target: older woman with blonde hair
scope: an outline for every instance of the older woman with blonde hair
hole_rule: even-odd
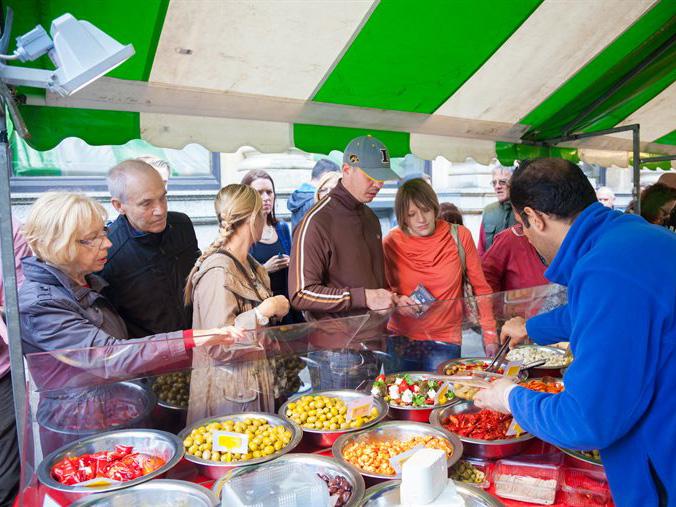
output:
[[[25,281],[19,292],[19,306],[24,354],[59,350],[59,354],[37,356],[32,363],[43,367],[32,369],[33,378],[42,392],[39,410],[57,424],[66,415],[81,417],[102,430],[108,429],[106,416],[100,412],[113,394],[104,387],[96,388],[96,384],[105,384],[189,365],[190,349],[204,345],[233,344],[246,338],[241,331],[232,327],[201,330],[179,330],[136,339],[129,339],[125,323],[102,292],[107,283],[95,273],[104,267],[110,246],[105,225],[106,212],[99,203],[82,194],[67,192],[47,192],[34,203],[24,228],[26,239],[35,256],[22,259]]]
[[[204,326],[234,325],[243,329],[252,330],[266,325],[273,319],[282,319],[289,311],[289,301],[283,296],[273,296],[270,286],[270,279],[266,269],[249,254],[252,245],[260,240],[266,221],[266,215],[259,192],[243,183],[224,186],[217,194],[214,205],[219,224],[219,235],[200,257],[189,276],[185,291],[185,303],[193,305],[193,324]],[[262,346],[258,345],[237,351],[224,347],[209,347],[195,354],[188,418],[189,422],[205,417],[252,410],[274,411],[273,380],[272,371]]]

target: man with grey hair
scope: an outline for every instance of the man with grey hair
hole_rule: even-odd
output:
[[[191,329],[192,310],[183,305],[183,292],[187,276],[200,254],[192,222],[186,214],[168,211],[165,185],[158,171],[146,162],[139,160],[125,160],[111,169],[107,179],[112,205],[120,216],[109,226],[109,238],[112,243],[105,268],[100,274],[109,284],[104,293],[114,305],[127,324],[130,337],[134,338],[181,329]]]
[[[482,219],[479,236],[478,251],[481,256],[490,248],[493,243],[495,236],[500,232],[514,225],[515,221],[509,197],[509,184],[514,168],[503,166],[498,164],[493,167],[491,184],[495,191],[498,201],[488,205],[483,209]]]
[[[603,186],[596,190],[597,200],[604,206],[611,209],[614,209],[615,195],[613,190],[606,186]]]

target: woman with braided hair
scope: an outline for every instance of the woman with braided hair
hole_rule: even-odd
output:
[[[215,208],[219,224],[219,235],[198,259],[188,278],[185,293],[185,303],[193,305],[193,320],[195,326],[218,322],[248,330],[267,325],[270,320],[283,318],[289,310],[288,300],[282,296],[272,296],[268,273],[249,253],[251,246],[260,240],[265,221],[261,198],[255,190],[245,185],[231,184],[222,188],[216,196]],[[246,411],[274,412],[273,381],[272,369],[266,359],[264,347],[258,341],[236,347],[206,347],[194,355],[188,420],[189,424],[201,418]]]

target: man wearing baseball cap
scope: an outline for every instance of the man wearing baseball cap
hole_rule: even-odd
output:
[[[399,179],[397,175],[391,168],[389,153],[386,146],[373,136],[361,136],[351,141],[344,152],[341,179],[335,188],[309,211],[295,231],[289,271],[289,291],[292,307],[302,311],[312,320],[360,314],[368,310],[386,309],[393,307],[393,294],[384,288],[385,284],[381,226],[377,217],[366,204],[374,199],[386,181]]]

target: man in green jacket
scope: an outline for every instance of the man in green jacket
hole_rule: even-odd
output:
[[[509,183],[514,168],[498,165],[493,168],[491,184],[495,190],[498,201],[490,204],[485,207],[482,215],[482,221],[479,236],[478,251],[481,256],[489,249],[498,233],[512,226],[515,222],[509,197]]]

